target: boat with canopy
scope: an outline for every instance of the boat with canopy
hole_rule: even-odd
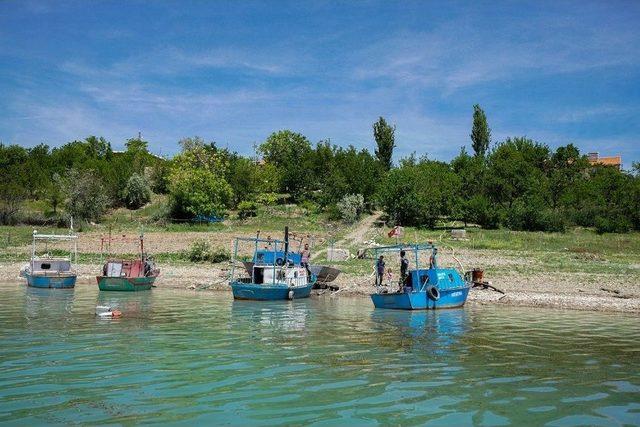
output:
[[[231,271],[229,283],[235,299],[262,300],[289,300],[309,297],[316,280],[316,278],[302,263],[301,253],[290,252],[289,245],[288,227],[285,227],[285,236],[283,241],[270,239],[235,237]],[[253,257],[250,261],[244,260],[243,268],[236,268],[239,248],[242,243],[251,245],[253,249]]]
[[[40,234],[34,229],[32,235],[32,249],[30,262],[21,270],[20,275],[26,278],[28,286],[38,288],[48,288],[65,289],[74,288],[77,277],[77,273],[73,265],[77,263],[77,235],[73,233],[73,228],[71,227],[68,235],[44,234]],[[57,252],[61,252],[60,248],[55,248],[57,242],[67,242],[71,245],[67,250],[61,250],[66,254],[62,255],[51,254],[50,250]],[[44,244],[45,248],[43,253],[39,253],[39,244]]]
[[[102,268],[102,274],[96,277],[100,291],[142,291],[151,289],[160,272],[152,258],[144,251],[144,235],[142,232],[139,237],[135,238],[124,236],[114,237],[110,236],[101,238],[101,260],[106,249],[108,254],[107,259]],[[138,257],[134,258],[130,258],[116,257],[111,255],[111,243],[122,243],[133,244],[138,243],[139,251]]]
[[[397,291],[390,292],[381,286],[377,286],[377,291],[370,296],[376,308],[414,310],[455,308],[463,306],[473,283],[469,272],[463,278],[456,268],[442,268],[438,266],[437,259],[438,248],[430,242],[426,244],[402,244],[369,248],[375,255],[376,260],[380,255],[391,254],[403,254],[408,262],[414,263],[414,268],[408,268],[405,276],[400,278]],[[421,262],[420,254],[429,253],[429,260]]]

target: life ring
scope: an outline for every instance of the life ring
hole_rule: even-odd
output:
[[[293,300],[294,298],[294,290],[290,289],[288,292],[288,296],[287,294],[289,300]]]
[[[429,286],[427,289],[427,293],[430,299],[431,299],[434,301],[438,301],[440,298],[440,293],[437,287],[433,286]]]
[[[278,266],[282,266],[284,265],[284,261],[282,257],[281,259],[280,257],[276,259],[276,265]]]

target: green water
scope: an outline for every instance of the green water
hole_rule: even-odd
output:
[[[139,293],[99,293],[94,286],[80,286],[72,291],[28,289],[17,285],[0,285],[0,423],[27,425],[83,423],[95,424],[130,423],[265,425],[294,424],[337,425],[584,425],[640,425],[640,319],[636,316],[469,305],[465,309],[426,313],[374,310],[368,299],[315,298],[290,302],[234,302],[228,294],[194,293],[158,289]],[[116,304],[126,316],[117,320],[99,320],[93,315],[96,304]]]

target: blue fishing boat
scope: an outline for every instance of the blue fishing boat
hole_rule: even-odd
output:
[[[302,263],[301,253],[289,252],[288,228],[285,228],[285,237],[284,241],[270,239],[250,238],[236,238],[234,242],[234,249],[230,279],[230,285],[235,299],[260,300],[290,300],[309,297],[316,278]],[[244,261],[244,269],[236,268],[236,263],[238,259],[238,247],[243,242],[247,242],[253,245],[254,253],[251,261]]]
[[[35,230],[33,231],[32,250],[30,262],[21,269],[20,275],[26,278],[28,286],[38,288],[50,288],[63,289],[74,288],[77,278],[77,274],[72,264],[72,253],[74,257],[74,262],[77,262],[77,235],[73,234],[71,229],[68,235],[40,234]],[[49,254],[49,246],[56,242],[69,242],[71,245],[68,256],[57,256]],[[45,243],[45,250],[43,254],[38,255],[38,243]]]
[[[405,277],[401,278],[396,291],[391,292],[381,286],[377,286],[377,292],[370,295],[375,308],[411,310],[442,309],[460,307],[464,305],[473,282],[468,274],[463,278],[455,268],[440,268],[437,264],[437,249],[433,244],[399,245],[371,248],[377,260],[380,254],[397,252],[405,256],[407,264],[410,260],[415,263],[413,270],[408,268]],[[423,268],[420,264],[420,253],[430,252],[429,260]],[[407,253],[412,254],[411,258],[406,257]]]

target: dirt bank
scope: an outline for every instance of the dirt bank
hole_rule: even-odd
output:
[[[546,272],[526,275],[511,273],[499,273],[491,277],[492,283],[497,287],[505,291],[505,295],[487,290],[471,289],[468,302],[482,304],[501,304],[517,306],[526,306],[599,311],[640,313],[640,285],[632,276],[610,274],[550,273]],[[227,279],[228,272],[225,266],[201,265],[163,265],[161,277],[157,282],[158,288],[189,289],[207,291],[228,291]],[[341,288],[336,294],[326,291],[319,291],[323,295],[341,296],[368,295],[373,289],[372,278],[342,274],[335,283]],[[98,264],[79,264],[78,269],[78,286],[95,286],[95,273],[100,270]],[[11,283],[23,280],[18,277],[19,268],[25,263],[3,262],[0,265],[0,283]]]

